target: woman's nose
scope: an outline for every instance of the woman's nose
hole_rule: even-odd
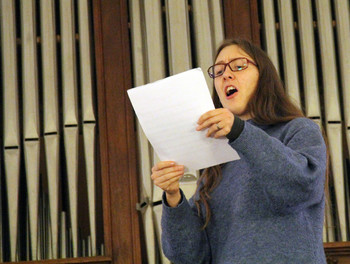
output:
[[[226,79],[235,79],[235,76],[233,71],[228,67],[227,66],[223,74],[223,78]]]

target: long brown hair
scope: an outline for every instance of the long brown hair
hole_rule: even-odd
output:
[[[247,40],[241,39],[228,39],[221,44],[217,51],[215,61],[220,53],[226,46],[236,45],[249,55],[256,63],[259,71],[259,77],[257,87],[254,93],[248,102],[247,109],[255,123],[268,125],[282,122],[286,122],[298,117],[304,117],[303,113],[290,99],[285,90],[282,82],[272,62],[264,51]],[[206,167],[198,181],[197,187],[198,197],[195,201],[199,216],[201,212],[200,202],[204,205],[206,214],[203,229],[206,228],[211,217],[211,212],[209,204],[210,194],[221,180],[221,167],[219,165],[207,168]],[[215,107],[220,108],[222,107],[217,93],[214,87],[213,99]]]

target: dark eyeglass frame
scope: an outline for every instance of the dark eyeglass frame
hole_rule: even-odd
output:
[[[207,71],[209,76],[209,77],[214,79],[224,74],[225,71],[227,66],[229,66],[230,70],[233,72],[241,71],[246,69],[248,68],[248,64],[250,63],[257,67],[257,64],[254,62],[245,57],[239,57],[234,59],[233,59],[227,63],[218,63],[213,65],[209,67]],[[244,68],[240,70],[235,69],[235,70],[231,68],[230,64],[234,61],[241,59],[245,59],[247,62],[247,67]],[[214,71],[211,69],[218,65],[224,65],[224,68],[221,74],[216,75],[212,73]]]

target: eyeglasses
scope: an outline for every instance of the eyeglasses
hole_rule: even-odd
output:
[[[256,66],[258,65],[254,62],[248,59],[243,57],[239,57],[232,60],[227,63],[219,63],[212,66],[208,68],[208,73],[210,77],[214,79],[215,78],[220,76],[224,74],[225,71],[227,66],[229,66],[230,70],[234,72],[240,71],[244,70],[248,68],[248,64],[250,63]]]

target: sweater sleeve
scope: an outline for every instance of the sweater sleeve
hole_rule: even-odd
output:
[[[165,204],[165,194],[163,194],[163,207],[161,224],[162,226],[162,245],[163,251],[166,257],[175,264],[179,263],[183,264],[204,263],[210,263],[210,249],[206,233],[206,231],[201,228],[203,224],[202,220],[198,215],[191,199],[188,201],[181,190],[182,200],[177,207],[170,207]]]
[[[311,120],[304,118],[298,118],[289,122],[284,126],[279,139],[269,135],[263,130],[255,126],[248,122],[246,122],[243,130],[239,137],[229,143],[238,153],[242,159],[246,159],[258,178],[256,182],[263,193],[270,208],[278,213],[284,214],[304,208],[320,202],[323,198],[326,166],[326,147],[319,127]]]

